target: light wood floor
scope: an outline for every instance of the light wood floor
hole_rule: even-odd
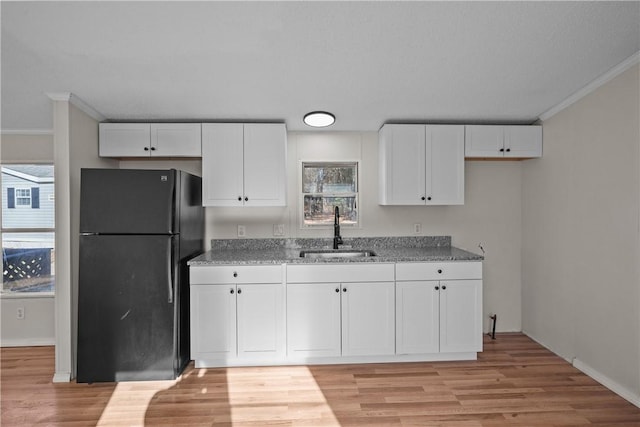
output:
[[[217,369],[195,369],[191,364],[179,380],[173,381],[96,384],[53,384],[53,347],[1,348],[1,423],[2,427],[40,425],[63,426],[167,425],[290,426],[465,426],[640,426],[640,410],[578,371],[566,362],[521,334],[500,334],[495,341],[485,339],[485,350],[475,362],[410,363]]]

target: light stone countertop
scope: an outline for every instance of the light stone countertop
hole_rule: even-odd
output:
[[[357,249],[374,251],[377,256],[350,258],[308,258],[300,257],[300,250],[313,250],[331,249],[333,240],[329,238],[321,239],[308,238],[286,239],[212,239],[212,249],[192,259],[187,264],[191,266],[224,265],[302,264],[353,263],[384,263],[446,261],[471,261],[484,260],[483,256],[451,246],[451,236],[426,236],[424,237],[386,237],[344,238],[344,244],[340,246],[340,250]]]

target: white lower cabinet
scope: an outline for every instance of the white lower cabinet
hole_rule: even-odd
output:
[[[196,363],[196,367],[298,363],[334,363],[349,362],[441,360],[475,358],[475,353],[482,350],[482,262],[387,263],[297,264],[282,266],[191,266],[191,354]]]
[[[394,325],[395,321],[394,294],[394,282],[349,283],[295,283],[287,285],[287,353],[293,357],[317,357],[387,355],[394,354],[395,350]]]
[[[340,284],[324,283],[301,283],[287,285],[287,353],[294,357],[333,357],[341,355],[341,293]]]
[[[196,362],[196,366],[214,366],[230,364],[244,364],[263,361],[277,361],[285,357],[285,287],[280,278],[280,283],[262,283],[246,282],[261,277],[266,281],[278,280],[282,271],[281,265],[267,267],[243,267],[235,269],[224,267],[203,267],[204,271],[192,273],[190,301],[191,305],[191,356]],[[226,275],[230,276],[228,283],[221,283]],[[205,283],[194,284],[194,279]],[[239,283],[232,283],[234,279]]]
[[[342,283],[342,355],[347,356],[390,355],[395,354],[395,333],[394,329],[395,321],[394,292],[395,287],[393,282],[374,282],[370,283]]]
[[[393,272],[393,264],[339,264],[335,265],[293,265],[287,267],[287,354],[294,359],[336,356],[353,356],[392,355],[395,351],[395,316]],[[342,282],[335,282],[336,278],[342,278]]]
[[[462,263],[447,263],[423,263],[397,264],[396,269],[396,354],[452,353],[482,351],[482,270],[480,262]],[[437,279],[439,276],[447,280],[420,280],[423,279]],[[461,280],[449,279],[458,276]]]

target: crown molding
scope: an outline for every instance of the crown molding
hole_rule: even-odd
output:
[[[51,92],[46,94],[51,100],[56,101],[64,101],[69,102],[82,111],[99,122],[105,121],[107,118],[92,107],[77,96],[69,92]]]
[[[53,129],[1,129],[0,134],[5,135],[53,135]]]
[[[640,51],[638,51],[625,60],[577,91],[555,106],[544,112],[538,116],[539,120],[543,121],[547,120],[559,112],[563,110],[602,86],[636,64],[640,63]]]

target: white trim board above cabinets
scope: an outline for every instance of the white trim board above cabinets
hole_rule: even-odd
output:
[[[464,205],[464,161],[465,125],[458,125],[386,124],[379,130],[379,205]]]
[[[287,178],[286,161],[287,139],[285,123],[202,123],[202,152],[203,206],[286,206],[286,186]]]
[[[507,126],[495,125],[465,125],[465,158],[481,158],[516,159],[537,158],[542,157],[542,126],[523,126],[511,125]]]
[[[99,123],[99,157],[133,158],[192,157],[201,157],[201,123]]]

